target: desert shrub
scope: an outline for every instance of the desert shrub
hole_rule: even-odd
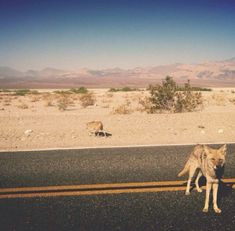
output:
[[[130,108],[126,105],[125,104],[118,106],[118,107],[113,109],[112,114],[130,114],[131,112]]]
[[[65,90],[57,90],[53,92],[53,93],[61,95],[65,95],[72,94],[72,92],[68,90],[64,91]]]
[[[226,100],[226,96],[224,92],[220,92],[222,93],[214,93],[212,96],[212,98],[215,102],[217,106],[225,106]]]
[[[235,105],[235,98],[230,98],[229,101],[230,102]]]
[[[130,114],[132,111],[130,107],[131,102],[129,100],[125,100],[127,101],[123,104],[115,108],[113,108],[112,113],[113,114]]]
[[[91,92],[89,93],[88,93],[81,95],[79,99],[81,103],[82,107],[86,108],[86,107],[94,105],[96,101],[94,94]]]
[[[87,88],[83,87],[79,87],[81,88],[74,88],[70,89],[70,92],[77,94],[84,94],[88,93],[88,92]]]
[[[111,88],[110,87],[109,92],[120,92],[118,91],[125,92],[134,91],[138,91],[138,89],[136,88],[124,87],[122,88]]]
[[[46,108],[47,107],[51,107],[54,106],[52,101],[50,100],[46,100],[45,103]],[[59,105],[58,108],[60,109]],[[59,104],[59,103],[58,102],[58,104]],[[65,107],[65,109],[66,109],[66,108]]]
[[[112,92],[108,92],[107,94],[106,92],[106,97],[108,98],[112,98],[113,97],[113,93]]]
[[[6,97],[4,97],[3,104],[5,106],[10,106],[12,101],[12,98],[8,96]]]
[[[31,89],[30,94],[35,95],[39,95],[41,93],[36,90],[32,90]]]
[[[212,91],[212,89],[208,88],[196,87],[192,87],[191,86],[190,91]],[[179,86],[177,87],[177,91],[187,91],[187,86],[183,85],[185,86]]]
[[[4,89],[0,89],[0,92],[6,93],[10,93],[11,91],[11,90],[3,88]]]
[[[15,91],[15,95],[20,96],[25,96],[25,95],[30,93],[30,90],[28,89],[19,89]]]
[[[40,95],[39,97],[36,93],[36,95],[32,95],[32,97],[30,99],[31,102],[38,102],[40,99]]]
[[[148,111],[149,113],[162,112],[166,111],[167,112],[190,112],[195,110],[200,106],[202,106],[203,100],[202,101],[202,96],[200,92],[193,92],[189,81],[185,84],[184,89],[184,91],[178,91],[178,87],[176,83],[173,79],[173,78],[168,76],[163,80],[161,85],[158,84],[154,86],[150,86],[149,88],[150,92],[150,96],[149,100],[152,105],[151,105],[149,110]]]
[[[177,112],[191,112],[198,108],[200,106],[202,106],[203,102],[202,96],[201,92],[193,92],[191,89],[190,83],[189,82],[185,84],[185,90],[176,92],[176,98],[174,107],[174,111]]]
[[[151,112],[158,111],[170,111],[174,110],[175,99],[177,88],[177,86],[172,77],[167,76],[165,80],[162,81],[162,85],[157,84],[157,85],[149,87],[151,96],[150,97],[150,101],[151,101],[153,105],[151,109],[153,111]]]
[[[65,95],[62,95],[57,101],[57,106],[60,111],[64,111],[73,103],[69,97]],[[50,106],[49,104],[48,106]]]
[[[153,108],[153,104],[150,99],[151,98],[146,96],[143,98],[140,97],[138,101],[138,102],[140,106],[137,110],[141,112],[145,112],[144,111],[148,113],[153,113],[152,108]]]
[[[28,105],[24,103],[22,103],[16,107],[19,107],[17,108],[24,109],[28,109]]]

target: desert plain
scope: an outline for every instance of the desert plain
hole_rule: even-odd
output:
[[[231,88],[213,88],[212,91],[202,91],[203,102],[203,106],[193,112],[173,113],[162,113],[148,114],[143,108],[140,102],[150,93],[144,89],[136,91],[125,92],[121,91],[115,92],[110,92],[109,89],[89,89],[94,101],[93,105],[87,106],[82,105],[80,98],[82,94],[69,94],[66,98],[66,107],[61,106],[61,92],[55,93],[55,90],[37,90],[37,94],[27,94],[23,96],[5,92],[0,92],[0,151],[50,149],[95,147],[154,145],[183,144],[210,143],[224,143],[235,142],[235,89]],[[90,135],[86,127],[86,123],[95,120],[102,121],[105,131],[113,135],[108,137],[102,137]]]

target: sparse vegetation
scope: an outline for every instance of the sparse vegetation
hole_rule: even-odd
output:
[[[138,102],[141,107],[137,107],[139,108],[137,110],[141,112],[153,113],[152,109],[154,105],[152,103],[150,99],[150,97],[145,96],[144,98],[140,97]]]
[[[149,99],[150,103],[150,108],[147,107],[147,112],[151,113],[164,112],[169,112],[173,113],[180,112],[190,112],[195,110],[200,106],[202,106],[203,102],[201,93],[199,92],[193,92],[189,80],[185,85],[183,89],[184,89],[184,91],[180,90],[179,92],[179,88],[173,78],[168,76],[163,80],[162,85],[149,86],[150,94],[151,95]]]
[[[117,108],[113,109],[112,114],[130,114],[131,112],[130,108],[125,104],[118,106]]]
[[[81,95],[79,99],[83,108],[87,108],[86,107],[94,105],[96,101],[94,94],[91,92],[89,93],[88,93]]]
[[[15,90],[15,95],[20,96],[25,96],[25,95],[30,93],[31,91],[28,89],[17,89],[19,90]]]
[[[8,92],[12,92],[15,94],[13,95],[20,96],[24,96],[29,94],[34,95],[36,95],[40,93],[36,90],[24,89],[16,89],[18,90],[10,91],[6,91]]]
[[[28,109],[29,108],[27,104],[23,103],[22,103],[16,107],[19,107],[17,108],[24,109]]]
[[[57,101],[57,106],[60,111],[65,111],[68,107],[68,106],[72,105],[73,101],[72,103],[71,99],[69,99],[69,97],[65,95],[61,96]],[[50,106],[50,101],[48,102],[49,104],[48,106]]]
[[[36,93],[36,95],[32,95],[31,99],[29,100],[32,102],[38,102],[40,99],[39,95],[38,97],[37,95]]]
[[[132,111],[130,107],[131,102],[128,100],[123,104],[121,105],[116,108],[113,109],[112,114],[130,114]]]
[[[52,101],[50,100],[46,100],[45,102],[45,106],[48,107],[54,106]],[[58,107],[59,107],[59,106],[58,105]]]
[[[7,98],[4,98],[3,103],[4,101],[3,105],[6,106],[10,106],[12,101],[11,97],[7,96]]]
[[[70,89],[70,92],[77,94],[84,94],[88,93],[88,92],[87,88],[83,87],[79,87],[81,88],[74,88]]]
[[[230,102],[235,105],[235,98],[230,98],[229,101]]]
[[[53,92],[53,93],[61,95],[65,95],[72,94],[72,92],[68,90],[64,91],[65,90],[57,90]]]
[[[39,95],[40,93],[36,90],[30,90],[30,94],[35,95]]]
[[[214,93],[212,96],[212,98],[215,102],[217,106],[225,106],[226,100],[226,98],[225,93],[220,91],[220,93]]]
[[[195,87],[191,87],[190,85],[190,91],[212,91],[212,89],[208,88]],[[177,91],[187,91],[187,89],[185,85],[183,86],[179,86],[177,87]]]
[[[84,94],[88,93],[88,92],[87,88],[83,87],[79,87],[81,88],[72,88],[69,90],[57,90],[53,92],[57,94],[63,94],[61,95],[66,94]]]
[[[121,92],[119,91],[123,92],[136,91],[138,91],[138,89],[136,88],[124,87],[122,88],[111,88],[110,87],[109,92]]]
[[[0,89],[0,92],[7,93],[11,92],[11,90],[3,88],[4,89]]]

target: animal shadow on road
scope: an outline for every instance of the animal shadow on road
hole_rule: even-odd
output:
[[[216,172],[217,179],[219,179],[218,199],[218,202],[220,202],[222,198],[230,196],[230,195],[232,192],[234,183],[230,182],[225,183],[221,178],[222,178],[224,171],[224,167],[219,169]],[[199,180],[199,187],[206,186],[206,179],[203,175]],[[191,191],[196,187],[194,183],[193,184],[190,191]],[[194,177],[193,181],[193,183],[197,175],[197,172]]]

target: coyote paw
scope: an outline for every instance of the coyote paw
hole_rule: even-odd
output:
[[[196,190],[200,193],[202,192],[202,189],[200,188]]]
[[[214,208],[215,213],[221,213],[222,212],[221,209],[218,208]]]
[[[190,192],[185,192],[185,195],[190,195]]]
[[[203,211],[205,213],[207,213],[208,212],[208,208],[204,208]]]

